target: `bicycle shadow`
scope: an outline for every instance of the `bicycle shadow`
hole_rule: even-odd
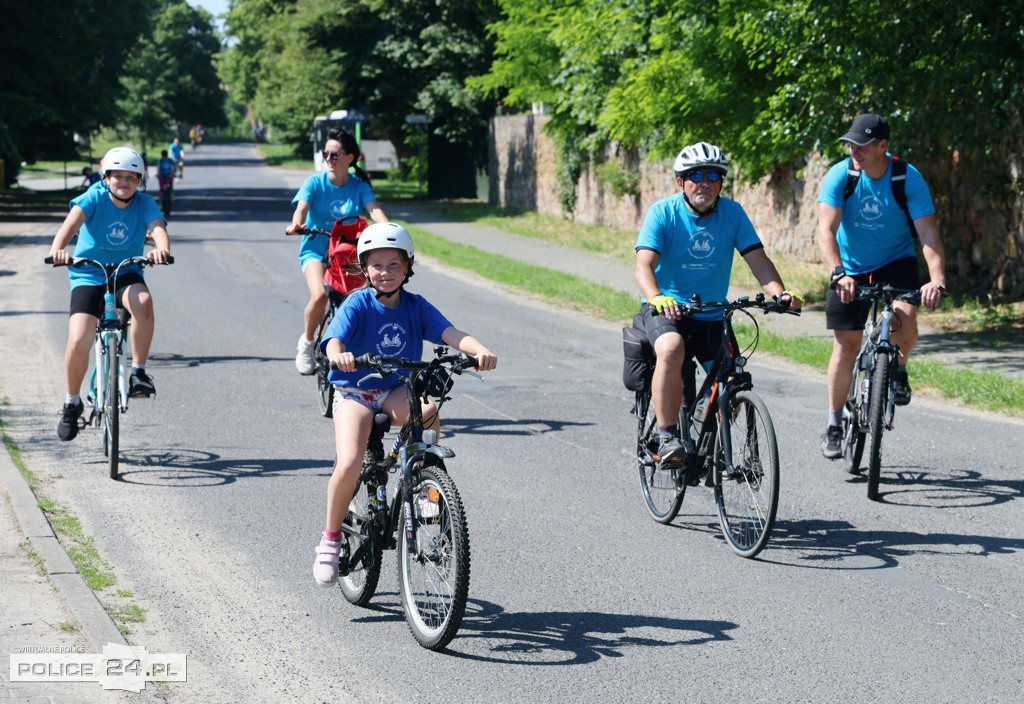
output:
[[[759,558],[765,562],[809,569],[848,570],[871,570],[897,567],[904,556],[929,554],[949,556],[953,547],[973,556],[985,556],[1001,554],[1013,554],[1024,550],[1024,538],[1007,538],[996,536],[951,533],[920,533],[911,531],[859,529],[847,521],[808,519],[793,521],[777,520],[768,549]]]
[[[172,369],[179,368],[193,368],[205,365],[225,363],[235,364],[247,362],[285,362],[292,361],[293,357],[280,357],[245,355],[219,355],[191,356],[176,354],[161,353],[150,355],[150,360],[158,362],[162,368]]]
[[[240,480],[258,478],[273,478],[290,475],[295,472],[333,468],[333,460],[289,459],[245,459],[223,458],[213,452],[181,449],[160,452],[144,451],[122,451],[120,455],[120,481],[128,484],[185,488],[208,486],[225,486]],[[93,463],[106,465],[105,457]]]
[[[461,433],[472,435],[526,436],[561,431],[571,427],[593,426],[593,422],[580,422],[560,420],[536,419],[500,419],[456,418],[445,416],[442,408],[442,425],[444,437],[453,437]]]
[[[1024,479],[1001,480],[983,476],[979,471],[970,469],[950,470],[935,470],[917,465],[899,465],[882,469],[879,481],[879,502],[909,507],[954,508],[993,506],[1024,497]],[[847,483],[858,485],[867,484],[866,469],[859,475],[850,475]]]
[[[548,666],[583,665],[605,658],[625,657],[631,649],[704,645],[708,642],[733,640],[728,632],[740,627],[736,622],[721,620],[689,619],[589,611],[557,611],[509,612],[493,602],[470,598],[458,635],[443,652],[460,659],[509,665]],[[369,608],[375,614],[353,619],[357,623],[377,623],[403,621],[404,615],[397,592],[381,592],[376,597],[387,596],[387,601],[372,604]]]

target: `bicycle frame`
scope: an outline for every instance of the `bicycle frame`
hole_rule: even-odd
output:
[[[107,378],[106,371],[113,361],[107,359],[107,351],[108,341],[113,337],[116,343],[119,382],[118,399],[121,412],[126,412],[128,403],[127,386],[127,368],[124,362],[124,332],[129,325],[127,315],[117,313],[114,293],[109,290],[104,294],[105,308],[104,317],[97,322],[93,350],[94,364],[89,388],[93,391],[91,400],[93,405],[90,421],[102,416],[107,394]]]

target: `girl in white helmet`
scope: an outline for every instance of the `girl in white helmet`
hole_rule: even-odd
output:
[[[52,242],[50,254],[55,264],[66,264],[71,256],[65,248],[77,233],[74,256],[113,264],[133,256],[145,256],[155,264],[165,263],[169,255],[169,239],[162,213],[152,197],[137,190],[146,171],[141,155],[129,147],[116,147],[107,152],[101,162],[107,188],[91,187],[70,202],[70,212]],[[71,287],[69,330],[65,361],[67,394],[58,425],[58,437],[66,442],[78,434],[78,420],[84,409],[79,393],[87,370],[97,320],[103,314],[104,274],[94,267],[68,269]],[[130,330],[133,366],[128,388],[131,396],[147,397],[156,393],[153,383],[145,370],[154,330],[153,302],[139,266],[122,268],[116,282],[117,307],[127,309],[133,318]],[[147,231],[151,232],[155,245],[154,250],[144,253]]]
[[[404,228],[393,222],[372,224],[361,233],[357,249],[360,266],[370,285],[348,295],[325,333],[320,345],[323,352],[339,370],[330,372],[329,380],[336,386],[333,414],[336,448],[336,464],[328,485],[326,527],[316,551],[314,578],[322,586],[334,585],[340,573],[347,574],[347,556],[342,556],[341,527],[361,470],[362,460],[375,413],[383,412],[392,417],[392,425],[402,426],[409,414],[408,391],[395,374],[385,378],[366,378],[366,371],[355,371],[355,356],[370,353],[420,360],[424,339],[477,357],[479,370],[494,370],[498,359],[482,343],[454,326],[427,300],[402,288],[412,274],[414,250],[411,238]],[[436,405],[430,402],[422,406],[427,428],[439,429]]]

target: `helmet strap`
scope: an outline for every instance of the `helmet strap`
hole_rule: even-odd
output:
[[[111,190],[109,190],[110,195],[116,200],[126,204],[130,204],[134,198],[137,192],[132,194],[132,196],[127,199],[124,199],[118,196]]]

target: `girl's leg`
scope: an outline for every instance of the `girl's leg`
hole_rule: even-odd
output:
[[[328,298],[324,288],[325,269],[321,261],[310,261],[305,266],[303,271],[310,295],[310,299],[304,311],[304,330],[305,340],[313,340],[317,328],[322,319],[326,309]]]
[[[358,402],[349,400],[343,400],[335,406],[333,415],[336,450],[336,463],[328,484],[326,528],[327,532],[336,533],[340,530],[361,471],[363,456],[372,426],[374,411]]]
[[[89,354],[95,333],[97,318],[86,313],[75,313],[69,317],[69,330],[65,360],[66,381],[68,394],[74,396],[80,394],[81,386],[87,372],[89,363]]]
[[[152,299],[147,287],[143,284],[136,283],[128,287],[122,295],[122,305],[132,315],[132,324],[129,331],[132,348],[132,361],[134,365],[144,366],[147,362],[155,329],[155,319]]]

